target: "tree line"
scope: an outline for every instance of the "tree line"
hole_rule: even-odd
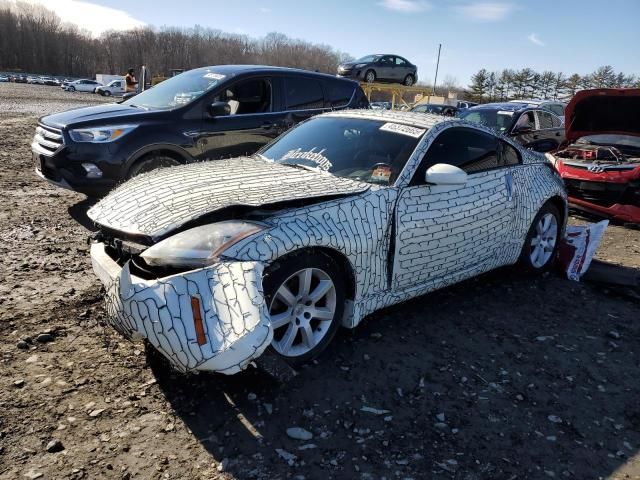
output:
[[[520,70],[505,69],[499,72],[482,69],[473,75],[468,90],[471,97],[474,101],[484,102],[505,101],[513,99],[534,98],[560,100],[569,100],[578,90],[597,88],[640,88],[640,77],[619,72],[617,74],[611,66],[607,65],[598,68],[590,74],[582,75],[575,73],[568,76],[562,72],[555,72],[549,71],[537,72],[529,68],[524,68]]]
[[[325,45],[311,43],[291,38],[279,33],[271,33],[260,39],[197,26],[190,28],[163,27],[159,29],[147,27],[123,31],[109,31],[96,38],[74,25],[65,23],[53,12],[40,5],[22,2],[10,3],[5,0],[0,0],[0,70],[78,77],[93,77],[96,73],[123,74],[127,69],[146,65],[153,74],[167,75],[171,69],[180,68],[189,69],[206,65],[225,64],[263,64],[301,68],[334,74],[339,63],[351,59],[348,55]]]

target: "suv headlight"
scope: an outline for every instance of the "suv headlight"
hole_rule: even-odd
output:
[[[251,222],[237,220],[239,221],[227,221],[196,227],[174,235],[160,242],[146,250],[140,255],[149,266],[191,267],[196,268],[210,265],[215,262],[223,251],[235,243],[259,231],[264,230],[265,226]]]
[[[72,140],[76,142],[102,143],[111,142],[126,135],[137,127],[137,125],[117,125],[119,126],[98,127],[82,129],[74,129],[69,131],[69,134]]]

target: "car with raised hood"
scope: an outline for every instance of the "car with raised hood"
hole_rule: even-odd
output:
[[[393,54],[376,54],[366,56],[351,62],[342,63],[338,67],[337,75],[341,77],[351,78],[359,81],[363,81],[368,83],[381,82],[399,83],[408,86],[414,85],[417,81],[417,66],[408,61],[406,58]]]
[[[564,128],[561,119],[552,113],[535,106],[524,103],[508,102],[504,103],[493,103],[483,104],[459,111],[459,117],[469,121],[475,122],[486,126],[501,134],[508,136],[527,148],[540,152],[548,152],[557,149],[564,140]]]
[[[553,153],[556,167],[566,184],[570,203],[577,208],[624,222],[640,224],[640,89],[596,89],[577,92],[566,108],[566,141],[558,151]]]
[[[328,345],[340,324],[353,329],[368,313],[517,261],[524,269],[540,272],[551,267],[566,222],[566,195],[561,178],[544,156],[525,149],[479,125],[437,115],[367,110],[349,110],[323,114],[305,121],[250,157],[197,163],[148,172],[121,185],[87,212],[98,229],[91,247],[92,267],[106,287],[106,307],[110,324],[128,338],[145,339],[179,370],[236,373],[262,354],[269,345],[287,361],[298,365],[315,357]]]
[[[251,154],[295,124],[316,114],[332,110],[367,107],[369,102],[357,82],[319,73],[287,68],[249,65],[225,65],[191,70],[171,78],[120,103],[106,104],[72,110],[40,118],[32,146],[36,173],[51,183],[92,196],[101,196],[123,181],[143,172],[158,168],[209,159],[213,160]]]

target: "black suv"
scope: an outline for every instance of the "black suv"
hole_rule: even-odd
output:
[[[368,100],[356,82],[323,74],[288,68],[226,65],[194,69],[176,76],[118,104],[108,104],[72,110],[40,118],[32,146],[37,174],[53,184],[94,196],[103,195],[120,182],[138,174],[157,168],[198,160],[226,158],[251,154],[295,124],[312,116],[329,110],[368,107]]]
[[[560,118],[554,114],[526,103],[493,103],[480,105],[464,110],[458,114],[460,118],[487,126],[497,132],[513,138],[516,141],[526,147],[539,152],[546,152],[557,149],[565,139],[564,127]]]

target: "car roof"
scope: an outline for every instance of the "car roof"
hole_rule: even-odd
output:
[[[422,128],[429,129],[442,122],[451,121],[461,122],[476,127],[476,124],[458,119],[427,113],[418,113],[406,111],[376,110],[362,109],[345,110],[329,112],[318,116],[324,117],[328,116],[333,117],[343,117],[359,119],[365,119],[392,122]]]
[[[328,79],[342,81],[347,81],[357,83],[352,80],[346,79],[333,75],[296,68],[282,67],[263,65],[213,65],[190,70],[200,70],[204,72],[212,70],[218,73],[228,76],[233,76],[241,74],[254,72],[267,74],[274,73],[291,73],[321,77]]]
[[[532,105],[527,103],[519,102],[506,102],[502,103],[490,103],[477,105],[470,108],[467,110],[479,110],[484,109],[493,110],[518,111],[529,108],[530,109],[538,109],[537,105]]]

